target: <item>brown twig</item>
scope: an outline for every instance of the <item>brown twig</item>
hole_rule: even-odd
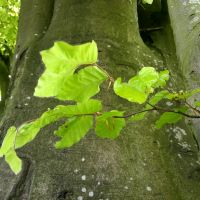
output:
[[[133,113],[128,115],[122,116],[113,116],[113,118],[128,118],[138,114],[151,111],[156,110],[155,108],[151,108],[153,109],[148,109],[141,111]]]
[[[200,110],[198,110],[198,109],[194,107],[185,100],[185,104],[195,112],[199,114],[200,114]]]
[[[170,112],[179,114],[189,118],[200,118],[200,115],[190,115],[180,111],[171,110],[162,108],[162,107],[155,106],[151,104],[148,102],[147,104],[154,108],[155,108],[155,110],[167,112]]]

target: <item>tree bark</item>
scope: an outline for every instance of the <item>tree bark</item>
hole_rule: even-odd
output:
[[[68,149],[62,151],[54,149],[53,145],[56,140],[52,133],[59,124],[51,125],[42,130],[36,139],[18,152],[23,159],[24,165],[22,173],[18,176],[14,176],[2,158],[0,164],[0,199],[56,200],[65,199],[82,199],[143,200],[159,200],[198,199],[200,194],[200,169],[198,161],[198,151],[190,129],[183,122],[173,126],[169,126],[159,131],[154,128],[153,124],[157,116],[153,114],[142,122],[129,123],[116,140],[103,140],[96,137],[92,132],[79,143]],[[139,26],[146,29],[142,40],[139,29],[137,10],[137,2],[133,0],[92,0],[35,0],[29,1],[23,0],[20,13],[19,30],[15,55],[12,66],[12,78],[9,91],[10,97],[7,101],[4,115],[1,121],[1,141],[7,130],[11,125],[18,126],[24,122],[39,117],[44,111],[57,105],[58,101],[51,98],[38,98],[33,96],[34,89],[40,76],[44,69],[39,52],[52,46],[54,41],[61,40],[74,44],[84,43],[93,40],[97,41],[99,52],[99,60],[103,67],[115,78],[120,77],[127,79],[132,76],[143,66],[151,66],[161,70],[165,65],[169,68],[172,76],[170,84],[174,89],[183,87],[183,71],[177,67],[179,62],[176,57],[176,48],[179,59],[182,47],[177,46],[177,37],[175,37],[175,44],[165,3],[162,9],[143,13],[144,15],[151,16],[156,13],[159,17],[159,21],[154,28],[158,25],[163,28],[149,31],[142,19]],[[106,86],[102,87],[103,92],[97,97],[102,99],[106,110],[116,109],[123,110],[139,109],[139,107],[130,104],[107,91]],[[171,20],[174,16],[173,9],[169,6]],[[178,31],[173,27],[174,35],[179,35]],[[81,191],[86,188],[86,193]],[[169,5],[173,2],[169,0]],[[86,180],[81,179],[85,176]]]

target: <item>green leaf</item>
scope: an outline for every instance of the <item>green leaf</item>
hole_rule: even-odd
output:
[[[166,86],[166,84],[169,79],[169,71],[167,70],[163,70],[165,71],[161,71],[159,74],[159,78],[157,82],[157,87],[162,87]]]
[[[16,175],[21,171],[22,167],[22,160],[19,158],[14,150],[10,150],[5,156],[5,160],[9,165],[11,169]]]
[[[146,4],[152,4],[153,2],[153,0],[142,0],[142,3],[144,4],[148,3]]]
[[[122,118],[115,118],[112,116],[123,116],[123,112],[119,112],[119,111],[114,110],[112,111],[103,113],[102,115],[97,117],[96,120],[96,127],[95,129],[96,135],[102,138],[108,138],[113,139],[117,137],[120,133],[120,132],[125,125],[125,120]]]
[[[188,98],[199,93],[200,93],[200,88],[196,88],[196,89],[189,91],[188,90],[185,94],[185,98]]]
[[[128,81],[128,83],[121,83],[121,78],[119,78],[115,81],[114,86],[114,90],[117,95],[121,97],[126,99],[131,102],[135,102],[141,104],[145,102],[150,94],[153,93],[155,88],[164,86],[165,85],[167,80],[168,80],[168,73],[170,73],[166,70],[159,73],[153,68],[151,67],[143,67],[136,76],[135,76]]]
[[[74,125],[74,132],[78,134],[73,136],[72,132],[67,134],[69,136],[63,136],[63,139],[57,144],[59,149],[64,146],[68,146],[73,144],[79,141],[88,131],[87,127],[90,128],[93,121],[93,118],[90,116],[82,117],[81,115],[93,114],[101,110],[102,106],[100,101],[91,99],[86,102],[82,103],[78,103],[77,105],[72,105],[64,106],[62,105],[58,106],[52,110],[48,110],[47,112],[43,113],[41,117],[32,122],[23,124],[17,131],[15,127],[11,127],[8,131],[0,149],[0,157],[5,156],[6,161],[10,166],[13,171],[17,174],[21,171],[22,163],[20,159],[17,156],[14,150],[15,148],[19,148],[32,141],[36,137],[40,130],[42,128],[49,124],[61,119],[74,116],[78,116],[79,121]],[[70,141],[66,141],[66,137],[68,137]],[[84,133],[80,131],[85,131]]]
[[[144,119],[147,112],[141,112],[143,113],[139,113],[132,116],[130,120],[133,121],[139,121],[143,119]]]
[[[144,67],[139,71],[138,75],[129,80],[129,83],[133,85],[138,83],[140,84],[144,83],[145,86],[151,86],[155,84],[158,80],[159,79],[159,75],[153,67]]]
[[[82,65],[87,65],[96,63],[97,61],[98,52],[96,43],[93,41],[89,43],[78,45],[73,46],[67,43],[63,42],[55,42],[53,47],[47,50],[42,51],[41,53],[42,59],[45,65],[45,70],[39,80],[34,94],[35,96],[44,97],[53,97],[59,95],[60,90],[59,89],[62,85],[65,79],[70,76],[74,73],[75,69]]]
[[[197,107],[200,107],[200,102],[195,102],[195,106]]]
[[[77,105],[72,105],[64,106],[60,105],[53,109],[46,112],[42,114],[42,116],[33,122],[22,125],[19,129],[18,134],[16,138],[16,148],[19,148],[23,146],[31,141],[36,137],[40,130],[42,128],[49,124],[59,120],[63,118],[67,118],[69,117],[85,115],[89,114],[93,114],[101,110],[102,106],[100,101],[91,99],[86,102],[82,103],[78,103]]]
[[[189,109],[185,106],[182,106],[182,107],[175,109],[174,108],[174,112],[166,112],[162,114],[158,120],[157,119],[155,126],[156,124],[156,128],[160,129],[161,128],[165,125],[168,124],[174,124],[181,120],[183,117],[184,116],[178,113],[174,113],[179,111],[184,113]]]
[[[170,93],[166,90],[162,90],[164,91],[161,91],[157,93],[149,99],[149,103],[152,105],[155,105],[163,99],[167,97],[166,96]],[[146,108],[147,109],[151,108],[151,106],[149,105],[147,105]]]
[[[161,91],[157,93],[149,99],[149,103],[152,105],[146,104],[145,109],[146,110],[151,109],[152,107],[151,105],[155,106],[153,105],[155,105],[163,99],[164,99],[169,92],[166,90],[162,90],[164,91]],[[138,121],[144,119],[145,115],[149,112],[147,110],[146,112],[140,113],[135,115],[131,117],[131,121]]]
[[[12,126],[12,127],[9,128],[5,137],[3,141],[2,145],[0,149],[0,157],[2,157],[2,156],[7,154],[7,152],[9,152],[12,148],[12,150],[14,149],[14,145],[17,133],[17,132],[16,128]]]
[[[182,115],[177,113],[170,112],[167,112],[163,113],[159,119],[158,121],[157,119],[155,126],[156,124],[156,128],[160,129],[161,128],[165,125],[168,124],[174,124],[181,120],[182,119]]]
[[[15,127],[10,127],[5,137],[1,147],[0,150],[0,157],[5,156],[5,161],[7,162],[14,173],[17,174],[21,171],[22,167],[22,162],[20,158],[17,155],[15,151],[15,142],[17,135],[17,131]]]
[[[63,138],[60,141],[56,142],[55,147],[58,149],[67,148],[65,147],[70,147],[74,144],[80,141],[80,139],[82,139],[92,127],[93,125],[93,117],[91,116],[84,116],[80,117],[77,117],[61,126],[55,133],[57,135]]]
[[[172,93],[169,93],[166,97],[171,100],[175,99],[176,100],[181,100],[186,99],[199,93],[200,93],[200,88],[196,88],[196,89],[189,91],[187,91],[183,92],[185,91],[181,91],[174,93],[176,92]]]
[[[140,104],[145,102],[148,96],[146,93],[140,90],[135,86],[133,86],[127,83],[121,83],[121,78],[119,78],[115,81],[114,86],[114,92],[119,96],[126,99],[131,102],[135,102]]]
[[[99,86],[103,81],[107,79],[107,75],[101,70],[97,67],[93,66],[89,67],[87,67],[79,71],[78,74],[73,75],[64,80],[64,81],[61,87],[58,96],[57,94],[58,99],[63,100],[74,100],[80,102],[86,101],[87,100],[99,92]]]

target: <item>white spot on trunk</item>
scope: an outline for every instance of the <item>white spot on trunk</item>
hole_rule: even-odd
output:
[[[79,200],[83,200],[83,198],[84,197],[80,196],[76,199]]]
[[[92,191],[90,191],[88,195],[90,196],[88,197],[93,197],[94,196],[94,192]]]
[[[86,180],[86,175],[84,175],[80,178],[83,180]]]
[[[85,193],[87,191],[85,187],[84,187],[80,190]]]
[[[152,191],[152,188],[149,186],[148,187],[147,185],[146,190],[150,192]]]

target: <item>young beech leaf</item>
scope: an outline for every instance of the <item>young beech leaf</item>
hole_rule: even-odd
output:
[[[103,113],[102,115],[97,117],[96,120],[96,127],[95,129],[96,135],[102,138],[108,138],[113,139],[117,137],[120,133],[120,132],[125,125],[125,120],[122,118],[116,118],[113,116],[123,116],[123,112],[118,111],[114,110],[112,111]]]
[[[134,86],[130,84],[126,83],[121,83],[121,78],[119,78],[115,81],[114,86],[114,92],[119,96],[126,99],[131,102],[135,102],[141,104],[145,102],[148,96],[144,91],[139,89],[136,84],[135,86]]]
[[[9,165],[11,169],[16,175],[21,171],[22,167],[22,160],[19,158],[14,150],[10,150],[5,156],[5,160]]]
[[[83,103],[79,103],[76,105],[70,105],[66,106],[60,105],[51,110],[47,110],[49,111],[43,113],[41,117],[32,122],[23,125],[19,128],[18,133],[16,139],[16,143],[15,148],[19,148],[23,146],[31,141],[36,137],[40,130],[42,128],[49,124],[57,121],[63,118],[73,117],[74,116],[78,116],[96,113],[102,109],[102,106],[100,101],[91,99]]]
[[[196,88],[196,89],[189,91],[184,91],[186,92],[182,91],[174,93],[170,93],[165,97],[168,98],[170,100],[176,99],[177,100],[181,100],[186,99],[199,93],[200,93],[200,88]]]
[[[60,141],[56,142],[55,147],[58,149],[69,147],[80,141],[87,133],[92,127],[93,125],[93,116],[83,116],[81,117],[77,117],[61,126],[59,128],[56,132],[55,130],[55,134],[62,137],[62,138]]]
[[[161,71],[159,74],[159,78],[156,84],[156,87],[163,87],[167,84],[166,83],[169,79],[169,71],[167,70],[163,70],[165,71]]]
[[[168,124],[174,124],[181,120],[182,119],[182,115],[177,113],[168,112],[164,112],[166,113],[163,113],[159,119],[157,120],[155,126],[156,124],[156,128],[160,129],[161,128],[165,125]]]
[[[139,113],[132,116],[130,120],[133,121],[138,121],[143,120],[147,112],[141,112],[143,113]]]
[[[64,42],[55,42],[53,47],[47,50],[42,51],[41,53],[42,59],[45,65],[45,70],[39,80],[34,94],[35,96],[44,97],[53,97],[58,95],[59,91],[59,89],[65,79],[70,76],[74,73],[75,69],[81,65],[84,65],[96,63],[97,61],[98,52],[96,43],[93,40],[92,42],[84,44],[74,46]]]
[[[189,91],[188,90],[185,94],[185,99],[189,98],[190,97],[199,93],[200,93],[200,88],[196,88],[196,89]]]
[[[107,79],[107,75],[101,70],[97,67],[95,66],[91,66],[85,68],[81,70],[76,74],[72,75],[64,80],[62,85],[60,85],[60,89],[57,98],[61,100],[74,100],[80,102],[86,101],[87,100],[99,92],[99,86],[103,81]]]
[[[156,128],[160,129],[161,128],[165,125],[168,124],[174,124],[181,120],[183,117],[184,116],[178,113],[170,112],[165,112],[165,114],[164,112],[156,122],[155,124]],[[175,112],[180,111],[184,113],[189,109],[186,107],[181,107],[174,110]]]
[[[157,93],[149,99],[149,103],[151,104],[150,106],[149,104],[146,104],[145,108],[143,109],[146,110],[151,109],[152,107],[151,105],[154,105],[155,105],[163,99],[164,99],[169,92],[166,90],[162,90],[164,91],[161,91]],[[133,116],[132,116],[130,120],[133,121],[138,121],[144,119],[145,115],[149,112],[148,111],[146,112],[140,113]]]
[[[200,107],[200,102],[195,102],[195,106],[197,107]]]
[[[15,142],[17,135],[17,131],[15,127],[10,127],[5,137],[1,147],[0,150],[0,157],[5,156],[5,161],[7,162],[14,173],[17,174],[21,171],[22,167],[22,162],[20,158],[17,155],[15,151]]]
[[[17,132],[16,128],[12,126],[12,127],[9,128],[5,137],[3,141],[2,145],[0,149],[0,157],[2,157],[2,156],[7,154],[7,152],[8,152],[12,149],[13,151],[14,147],[14,144],[17,133]]]
[[[155,84],[158,80],[159,79],[159,75],[157,71],[152,67],[143,67],[139,72],[137,76],[133,77],[129,82],[132,84],[136,84],[137,83],[141,84],[142,82],[147,86],[151,86]]]
[[[157,93],[149,99],[149,103],[152,105],[155,105],[163,99],[167,97],[166,96],[170,93],[166,90],[162,90],[164,91],[161,91]],[[147,104],[146,109],[152,108],[151,107],[151,106]]]
[[[66,106],[60,105],[53,109],[43,113],[41,117],[32,122],[23,124],[17,131],[15,127],[10,127],[5,137],[0,150],[0,157],[5,156],[6,161],[10,166],[13,171],[17,174],[21,171],[22,162],[17,156],[14,150],[21,147],[30,142],[36,137],[40,130],[42,128],[49,124],[64,118],[76,116],[81,116],[77,118],[81,121],[76,122],[80,130],[79,135],[73,136],[69,134],[70,142],[73,143],[78,142],[87,132],[87,127],[91,128],[91,119],[94,119],[90,116],[82,117],[82,115],[92,114],[97,112],[101,110],[102,106],[100,101],[91,99],[83,103],[79,103],[76,105],[70,105]],[[69,145],[69,142],[66,142],[64,135],[63,138],[58,144],[58,148],[60,148],[64,145]],[[85,131],[84,134],[81,130]]]
[[[165,85],[167,80],[168,80],[168,71],[166,70],[159,73],[153,68],[151,67],[143,67],[136,76],[135,76],[128,81],[128,83],[121,83],[121,78],[119,78],[115,81],[114,86],[114,90],[117,95],[121,97],[126,99],[131,102],[135,102],[141,104],[145,102],[150,94],[153,93],[154,89],[158,87],[161,87]]]

